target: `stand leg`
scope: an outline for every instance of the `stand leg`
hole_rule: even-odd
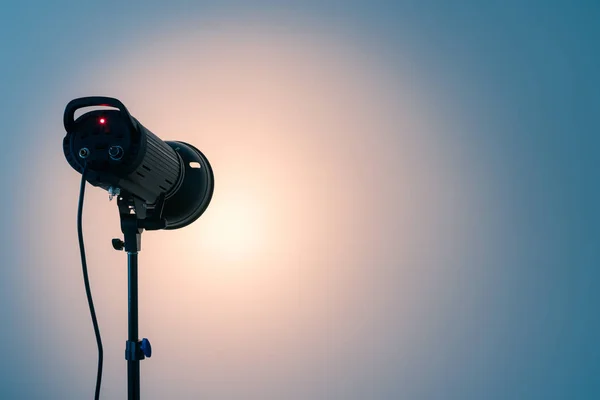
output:
[[[138,252],[128,252],[128,341],[132,343],[137,343],[139,339],[138,336]],[[128,380],[128,400],[140,400],[140,360],[127,360]]]

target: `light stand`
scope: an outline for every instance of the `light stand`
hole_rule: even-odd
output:
[[[138,331],[138,254],[141,249],[141,235],[144,229],[151,230],[163,229],[167,221],[158,217],[146,217],[146,206],[133,196],[125,193],[118,195],[118,203],[121,222],[121,229],[124,235],[124,241],[117,239],[113,239],[112,243],[115,250],[126,250],[128,260],[128,339],[126,343],[125,356],[127,363],[128,389],[128,400],[140,400],[140,361],[151,356],[152,351],[150,343],[146,338],[139,340]],[[157,204],[159,211],[156,215],[160,215],[160,211],[164,203],[164,196],[161,196]]]
[[[144,230],[172,230],[182,228],[192,223],[202,215],[210,203],[214,189],[214,178],[211,166],[204,154],[191,144],[179,141],[163,141],[132,116],[122,102],[114,98],[94,96],[74,99],[67,104],[63,118],[66,134],[63,140],[63,149],[66,159],[73,169],[82,174],[82,185],[78,217],[78,231],[85,287],[99,352],[95,399],[99,398],[102,373],[102,345],[88,281],[81,225],[82,201],[86,181],[109,192],[109,199],[117,198],[121,227],[125,240],[113,239],[112,244],[116,250],[126,250],[128,257],[128,336],[125,353],[128,373],[128,400],[140,400],[140,361],[151,356],[150,342],[145,338],[140,341],[138,335],[138,254],[141,249],[141,235]],[[99,107],[103,108],[87,112],[75,118],[75,111],[88,107]]]

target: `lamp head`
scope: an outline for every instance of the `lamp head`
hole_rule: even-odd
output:
[[[63,149],[66,159],[73,168],[81,174],[86,168],[86,180],[91,184],[113,193],[116,189],[133,197],[152,217],[164,220],[164,229],[177,229],[188,225],[197,219],[206,209],[211,200],[214,188],[214,179],[212,169],[207,159],[196,147],[182,141],[163,141],[142,125],[138,120],[131,116],[125,106],[117,99],[106,97],[86,97],[73,100],[66,106],[64,117],[66,135],[63,140]],[[99,106],[112,108],[90,111],[75,119],[75,113],[78,109]]]

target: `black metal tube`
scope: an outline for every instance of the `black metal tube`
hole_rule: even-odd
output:
[[[139,339],[138,336],[138,252],[128,252],[128,339],[130,342],[137,343]],[[140,400],[140,360],[127,360],[128,380],[128,400]]]

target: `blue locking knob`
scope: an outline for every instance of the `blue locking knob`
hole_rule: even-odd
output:
[[[151,345],[148,339],[147,338],[143,338],[141,342],[141,343],[140,347],[146,358],[147,357],[151,357],[152,353],[152,350]]]

